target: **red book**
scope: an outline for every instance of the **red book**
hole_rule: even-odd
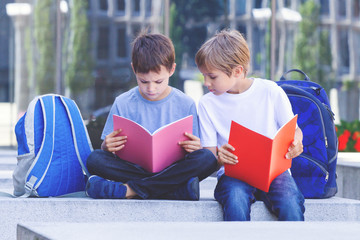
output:
[[[278,130],[274,138],[272,139],[249,129],[233,121],[232,120],[229,139],[229,144],[235,148],[234,154],[238,157],[238,163],[234,165],[225,164],[225,174],[228,176],[239,179],[263,191],[268,192],[271,182],[282,173],[291,167],[292,159],[286,159],[285,156],[288,151],[288,149],[294,139],[297,120],[297,114],[292,119]]]
[[[186,151],[177,143],[189,139],[184,134],[185,132],[192,133],[193,123],[193,116],[191,115],[164,126],[158,129],[153,133],[151,133],[141,125],[133,121],[123,117],[115,115],[113,115],[114,130],[121,129],[123,130],[118,134],[127,136],[127,141],[124,148],[115,153],[122,159],[133,163],[139,165],[149,172],[158,172],[169,166],[180,159],[184,158]]]

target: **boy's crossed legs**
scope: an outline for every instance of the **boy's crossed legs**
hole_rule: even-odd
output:
[[[201,149],[186,155],[185,159],[178,161],[162,171],[158,173],[152,173],[148,172],[139,166],[120,159],[115,155],[109,152],[98,150],[93,151],[87,160],[87,167],[91,175],[98,175],[90,177],[87,186],[87,194],[94,198],[130,198],[136,196],[145,199],[167,199],[190,200],[199,200],[199,182],[213,173],[217,168],[217,163],[216,159],[211,152],[205,149]]]

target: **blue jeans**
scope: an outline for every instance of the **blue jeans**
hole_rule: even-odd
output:
[[[91,175],[97,175],[103,178],[119,182],[127,183],[131,189],[135,191],[139,197],[146,199],[150,198],[151,199],[163,198],[166,194],[174,191],[182,185],[187,183],[188,180],[193,177],[198,177],[200,181],[207,177],[217,170],[217,161],[212,152],[206,149],[201,149],[185,155],[185,158],[171,165],[160,172],[156,173],[152,173],[147,171],[138,165],[128,162],[109,152],[101,150],[96,150],[91,153],[87,160],[87,166],[88,170]]]
[[[274,179],[270,186],[269,192],[267,193],[255,188],[240,180],[223,175],[220,178],[215,189],[215,199],[223,206],[224,220],[227,221],[250,221],[250,216],[251,204],[258,200],[262,200],[270,211],[276,215],[280,221],[304,221],[304,214],[305,210],[304,203],[304,198],[302,194],[299,190],[294,180],[288,171],[286,171]]]

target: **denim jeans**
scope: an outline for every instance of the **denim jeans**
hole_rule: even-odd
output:
[[[289,171],[286,171],[274,179],[270,186],[269,192],[267,193],[255,188],[240,180],[223,175],[219,178],[214,194],[216,200],[223,206],[224,220],[227,221],[250,221],[250,216],[251,204],[258,200],[262,200],[270,211],[276,215],[280,221],[304,221],[304,214],[305,210],[304,203],[304,199]]]
[[[193,177],[198,177],[200,181],[204,179],[217,170],[217,161],[212,152],[206,149],[201,149],[185,155],[185,158],[171,165],[158,173],[152,173],[145,170],[138,165],[122,160],[114,154],[103,150],[96,150],[91,153],[87,160],[87,166],[88,170],[91,175],[97,175],[103,178],[119,182],[127,183],[131,189],[135,191],[139,197],[146,199],[150,198],[151,199],[163,198],[162,196],[174,191],[182,185],[186,184],[189,179]]]

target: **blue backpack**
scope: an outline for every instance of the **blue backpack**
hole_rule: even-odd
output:
[[[298,186],[305,198],[328,198],[333,196],[337,193],[336,174],[336,170],[338,147],[338,141],[335,129],[334,119],[334,115],[330,107],[329,100],[325,91],[321,86],[316,83],[310,81],[309,77],[302,71],[297,69],[293,69],[284,73],[277,83],[286,93],[291,103],[294,114],[298,114],[298,125],[303,133],[303,142],[304,150],[302,154],[292,160],[291,172]],[[304,80],[286,80],[285,77],[288,73],[296,71],[306,76]]]
[[[33,196],[42,197],[57,196],[84,190],[88,174],[86,167],[86,159],[93,149],[85,126],[79,110],[74,101],[59,95],[49,94],[37,97],[31,101],[25,114],[17,123],[15,127],[15,132],[18,144],[18,162],[13,174],[14,192],[14,196]]]

